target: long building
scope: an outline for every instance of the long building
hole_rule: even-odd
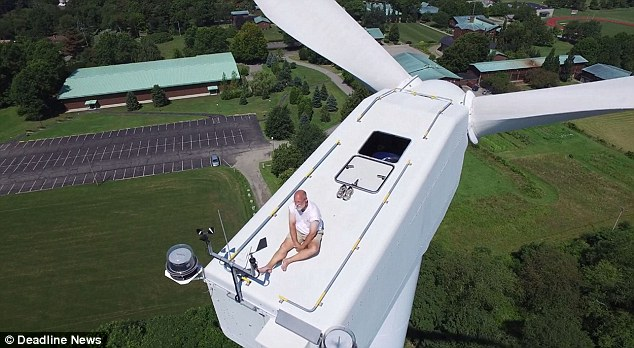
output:
[[[546,57],[537,57],[535,58],[530,58],[507,60],[480,62],[470,64],[469,69],[478,79],[478,85],[481,79],[499,73],[504,73],[509,75],[511,81],[520,81],[524,79],[529,71],[542,67]],[[575,55],[573,63],[573,75],[577,77],[588,62],[583,56]],[[559,57],[560,66],[563,65],[568,56],[566,55],[560,55]]]
[[[73,72],[66,80],[58,95],[58,99],[63,102],[68,110],[105,106],[125,103],[127,92],[133,92],[139,101],[146,101],[152,98],[151,91],[154,85],[159,85],[165,92],[168,98],[202,94],[214,94],[218,92],[223,77],[229,81],[234,73],[236,77],[240,77],[234,57],[231,53],[218,53],[184,58],[96,67],[79,69]]]

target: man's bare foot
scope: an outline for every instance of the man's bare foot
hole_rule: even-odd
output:
[[[288,266],[291,263],[287,260],[289,259],[284,259],[282,262],[281,267],[282,271],[286,271]]]
[[[272,271],[272,267],[271,267],[267,265],[267,266],[262,267],[258,268],[258,272],[263,273],[271,273]]]

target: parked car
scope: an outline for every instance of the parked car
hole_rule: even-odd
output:
[[[214,167],[220,166],[221,164],[221,162],[219,156],[216,154],[212,154],[211,157],[211,165]]]

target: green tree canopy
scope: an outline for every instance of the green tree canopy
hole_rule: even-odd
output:
[[[559,56],[555,54],[555,50],[556,49],[552,48],[548,55],[545,58],[544,62],[541,67],[541,69],[555,73],[559,73],[560,65]]]
[[[170,102],[163,89],[161,89],[159,85],[154,85],[152,89],[152,97],[153,105],[156,107],[162,107],[168,105]]]
[[[393,23],[390,27],[390,29],[388,35],[388,40],[394,43],[398,43],[398,42],[400,38],[400,34],[399,30],[398,23]]]
[[[293,170],[299,167],[302,163],[301,154],[296,147],[288,144],[282,144],[274,150],[272,158],[271,171],[274,175],[280,177],[281,174],[289,169]]]
[[[281,106],[277,105],[271,110],[267,116],[265,123],[265,134],[270,138],[278,140],[289,139],[294,134],[295,128],[290,116],[290,111],[287,105]]]
[[[231,50],[234,56],[237,61],[249,64],[263,62],[266,58],[268,54],[267,46],[267,42],[260,28],[254,23],[246,22],[234,37],[231,46]]]
[[[453,44],[453,45],[446,49],[442,57],[438,59],[438,63],[451,71],[456,72],[466,71],[469,64],[476,62],[484,61],[488,55],[489,51],[489,39],[485,35],[474,33],[468,33],[458,38]]]
[[[277,85],[277,80],[274,74],[268,69],[264,69],[255,73],[251,82],[251,87],[254,95],[263,96],[268,96],[273,89]]]
[[[126,96],[126,106],[128,111],[133,111],[138,110],[141,108],[141,104],[139,103],[137,98],[133,92],[129,91]]]
[[[319,145],[326,139],[326,134],[319,127],[309,122],[299,126],[298,130],[292,140],[292,145],[297,148],[300,154],[301,154],[302,162],[308,158]]]

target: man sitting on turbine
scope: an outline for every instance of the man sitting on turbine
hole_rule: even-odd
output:
[[[289,233],[286,238],[271,259],[265,266],[258,268],[259,273],[271,272],[274,266],[281,261],[281,269],[285,271],[290,263],[307,259],[319,253],[322,235],[323,235],[323,223],[319,208],[313,203],[308,201],[307,195],[304,190],[297,190],[294,195],[294,201],[289,207]],[[293,249],[297,250],[297,254],[291,257],[285,257]]]

